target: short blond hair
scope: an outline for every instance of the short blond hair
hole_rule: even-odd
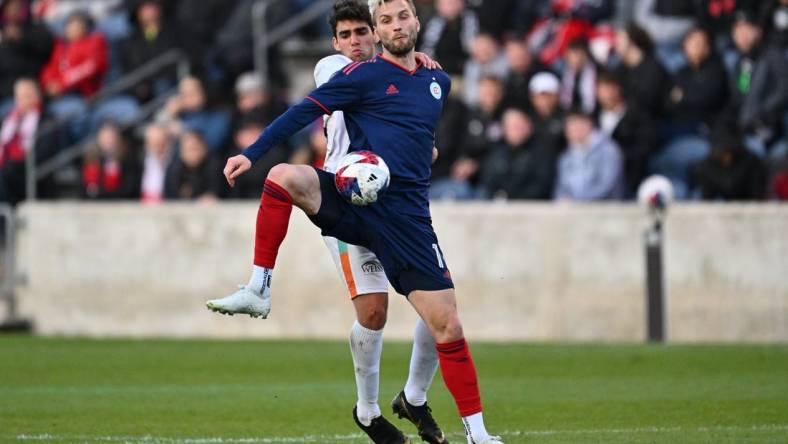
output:
[[[375,19],[375,13],[379,6],[380,6],[391,1],[392,0],[368,0],[368,5],[370,13],[374,23]],[[406,0],[410,7],[410,8],[414,15],[417,15],[415,4],[414,5],[413,0]]]

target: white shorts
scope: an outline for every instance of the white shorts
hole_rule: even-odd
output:
[[[388,281],[381,264],[373,252],[363,247],[345,243],[335,238],[323,236],[324,241],[329,250],[341,277],[345,282],[352,300],[359,295],[373,293],[388,293]]]

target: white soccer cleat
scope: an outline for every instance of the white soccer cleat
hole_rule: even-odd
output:
[[[206,304],[207,308],[212,311],[230,315],[237,314],[247,314],[254,318],[262,317],[264,320],[271,311],[270,293],[269,287],[265,287],[262,294],[258,293],[243,285],[239,285],[239,290],[230,295],[220,299],[209,300]]]

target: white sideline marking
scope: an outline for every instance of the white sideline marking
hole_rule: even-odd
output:
[[[309,435],[301,437],[250,437],[238,438],[204,437],[178,438],[149,436],[102,436],[37,434],[33,435],[23,434],[15,436],[17,441],[70,442],[106,442],[130,444],[261,444],[346,442],[363,439],[367,436],[360,433],[343,435]],[[634,434],[656,434],[686,431],[691,432],[724,432],[763,431],[788,431],[788,424],[770,424],[747,427],[737,426],[714,426],[687,428],[678,426],[668,427],[620,428],[561,430],[510,430],[497,433],[504,437],[530,436],[573,435]],[[449,433],[448,437],[459,438],[464,437],[462,433]]]

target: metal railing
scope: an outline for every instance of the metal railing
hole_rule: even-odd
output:
[[[272,29],[268,30],[267,17],[270,5],[280,0],[256,0],[253,6],[251,15],[254,45],[254,62],[255,70],[261,78],[263,85],[268,85],[268,52],[271,46],[275,45],[318,18],[322,17],[333,6],[334,0],[317,0],[307,8]]]
[[[147,79],[172,66],[176,66],[176,74],[179,79],[189,74],[189,61],[185,54],[177,49],[172,49],[147,62],[110,85],[102,89],[99,93],[87,100],[87,110],[92,110],[103,100],[129,90]],[[35,147],[26,155],[26,197],[29,202],[36,199],[38,181],[79,156],[87,146],[87,142],[83,141],[62,150],[53,158],[38,166],[36,160]],[[47,124],[37,133],[37,140],[50,135],[68,125],[81,115],[73,115]],[[155,111],[167,99],[167,95],[160,95],[143,107],[131,124],[136,124],[142,121]]]
[[[19,318],[17,310],[16,287],[25,280],[18,274],[16,263],[16,245],[17,223],[16,214],[13,208],[7,204],[0,204],[0,219],[4,222],[2,254],[2,271],[0,279],[0,300],[6,303],[6,314],[5,319],[0,319],[0,331],[31,331],[32,325],[30,321]]]

